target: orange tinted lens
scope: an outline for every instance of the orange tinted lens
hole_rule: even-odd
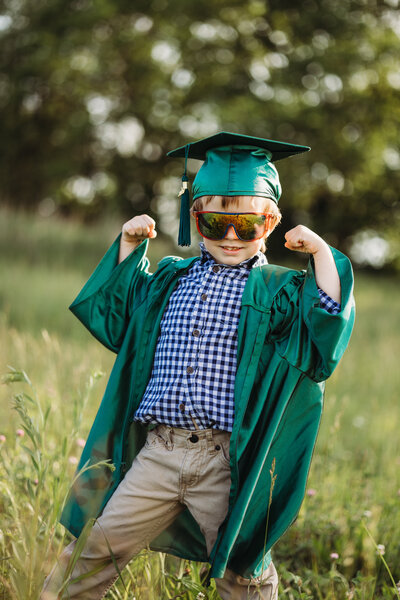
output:
[[[249,241],[260,238],[264,235],[265,231],[265,225],[266,219],[265,215],[261,214],[243,214],[235,216],[236,220],[234,224],[235,230],[238,237],[242,240]]]
[[[229,219],[226,219],[227,215],[218,213],[207,212],[203,213],[197,213],[196,217],[198,226],[200,232],[203,236],[213,240],[217,240],[221,239],[225,236],[226,230],[229,224]]]

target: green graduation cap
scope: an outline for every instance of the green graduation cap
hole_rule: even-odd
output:
[[[188,187],[187,166],[187,158],[194,158],[204,161],[195,178],[192,189],[194,199],[207,195],[234,196],[238,195],[267,197],[278,203],[281,193],[281,187],[277,170],[273,163],[281,159],[310,150],[308,146],[299,145],[227,132],[221,132],[214,135],[186,145],[168,153],[168,157],[181,157],[185,159],[185,168],[182,178],[180,222],[179,237],[178,243],[182,246],[190,246],[190,203]]]

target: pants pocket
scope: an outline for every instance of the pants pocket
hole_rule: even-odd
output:
[[[230,467],[230,458],[229,454],[230,442],[230,436],[228,437],[227,435],[227,439],[225,439],[216,443],[215,447],[218,453],[218,456],[221,463],[224,467]]]

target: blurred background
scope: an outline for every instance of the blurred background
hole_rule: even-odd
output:
[[[192,247],[177,248],[178,204],[183,161],[165,158],[168,150],[223,130],[312,146],[312,151],[277,163],[283,188],[280,204],[284,219],[269,241],[268,260],[304,269],[307,258],[283,248],[284,232],[302,222],[352,258],[356,271],[357,325],[343,361],[328,383],[323,419],[304,503],[297,521],[274,548],[281,582],[279,598],[342,600],[400,599],[400,381],[399,358],[400,182],[400,0],[171,0],[0,0],[0,374],[8,385],[0,385],[0,597],[5,600],[37,600],[45,575],[67,540],[57,520],[115,357],[88,334],[66,309],[128,217],[147,212],[157,220],[158,237],[148,245],[152,271],[164,254],[197,254],[199,240],[192,226]],[[106,598],[119,600],[173,598],[216,600],[216,593],[202,587],[200,566],[165,562],[165,556],[139,556],[128,579],[129,593],[121,587],[110,591]],[[191,181],[201,162],[188,161]]]
[[[300,222],[315,228],[332,244],[351,254],[356,265],[382,269],[399,269],[400,83],[399,59],[400,13],[397,0],[305,0],[300,3],[289,1],[195,0],[151,0],[35,0],[1,0],[0,23],[0,205],[28,210],[44,219],[57,215],[88,223],[112,217],[119,220],[147,211],[157,219],[160,233],[174,240],[177,229],[177,195],[183,164],[165,157],[167,151],[183,144],[225,130],[312,146],[312,152],[277,164],[283,186],[282,209],[285,219],[280,233],[271,240],[271,250],[278,261],[282,256],[282,231]],[[202,163],[190,160],[192,176]]]

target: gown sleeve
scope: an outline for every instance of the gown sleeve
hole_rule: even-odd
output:
[[[151,275],[148,271],[149,262],[145,255],[148,244],[148,239],[143,242],[124,260],[118,264],[120,234],[109,249],[91,276],[69,308],[72,312],[94,336],[107,348],[117,353],[121,347],[130,317],[136,306],[146,299],[146,292]]]
[[[315,278],[314,267],[312,257],[305,273],[296,272],[291,282],[282,288],[277,295],[272,307],[273,319],[272,336],[277,352],[291,364],[318,382],[326,380],[333,372],[341,358],[348,344],[354,323],[355,315],[355,308],[353,294],[353,274],[351,264],[348,258],[338,250],[331,248],[340,279],[341,289],[340,310],[333,314],[321,306],[321,300]]]

